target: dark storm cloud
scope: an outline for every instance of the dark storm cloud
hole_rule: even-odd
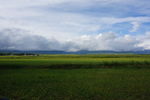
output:
[[[37,35],[32,35],[27,31],[22,30],[18,29],[2,29],[4,30],[0,30],[0,49],[10,49],[25,50],[47,50],[59,48],[56,46],[59,46],[59,43],[55,40],[54,39],[50,40],[47,39],[41,36]]]

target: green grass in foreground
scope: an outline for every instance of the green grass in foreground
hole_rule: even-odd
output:
[[[0,98],[7,98],[11,100],[150,100],[150,55],[135,55],[130,54],[126,55],[51,55],[29,56],[0,56]],[[49,69],[53,67],[55,69]],[[87,69],[92,68],[94,69]],[[106,68],[108,69],[101,69]]]
[[[59,70],[59,69],[9,69],[5,70],[0,70],[0,98],[8,98],[12,100],[150,100],[150,69],[74,69],[70,70],[64,69]]]

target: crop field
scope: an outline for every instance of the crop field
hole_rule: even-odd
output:
[[[123,68],[128,67],[136,67],[140,68],[142,67],[146,68],[150,66],[150,55],[134,55],[130,54],[126,55],[119,55],[116,54],[112,55],[50,55],[32,56],[0,56],[0,68],[3,69],[12,68],[10,69],[17,68],[60,68],[58,69],[65,68],[69,69],[76,68],[102,68],[119,67]]]
[[[9,100],[150,100],[150,55],[145,55],[123,54],[110,54],[106,55],[102,54],[103,55],[51,55],[29,56],[0,56],[0,99]]]

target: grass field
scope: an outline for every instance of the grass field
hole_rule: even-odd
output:
[[[0,67],[1,69],[14,68],[60,68],[65,68],[69,69],[74,68],[99,68],[122,67],[138,67],[138,68],[142,67],[146,68],[150,66],[150,55],[135,55],[130,54],[126,55],[51,55],[33,56],[0,56]]]
[[[4,98],[12,100],[150,100],[150,55],[135,55],[130,54],[126,55],[52,55],[30,56],[0,56],[0,98]]]

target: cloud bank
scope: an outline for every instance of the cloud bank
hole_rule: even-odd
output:
[[[1,36],[0,39],[0,49],[3,50],[61,50],[70,51],[87,50],[91,50],[89,51],[96,50],[107,50],[122,51],[126,51],[135,50],[133,51],[139,50],[150,49],[150,32],[148,32],[142,35],[137,35],[135,36],[127,34],[122,36],[120,36],[116,33],[111,32],[96,34],[98,35],[84,35],[77,37],[77,38],[63,41],[57,40],[60,38],[58,37],[57,39],[55,38],[48,39],[42,36],[36,35],[31,35],[30,32],[24,30],[16,29],[5,29],[0,31]]]

